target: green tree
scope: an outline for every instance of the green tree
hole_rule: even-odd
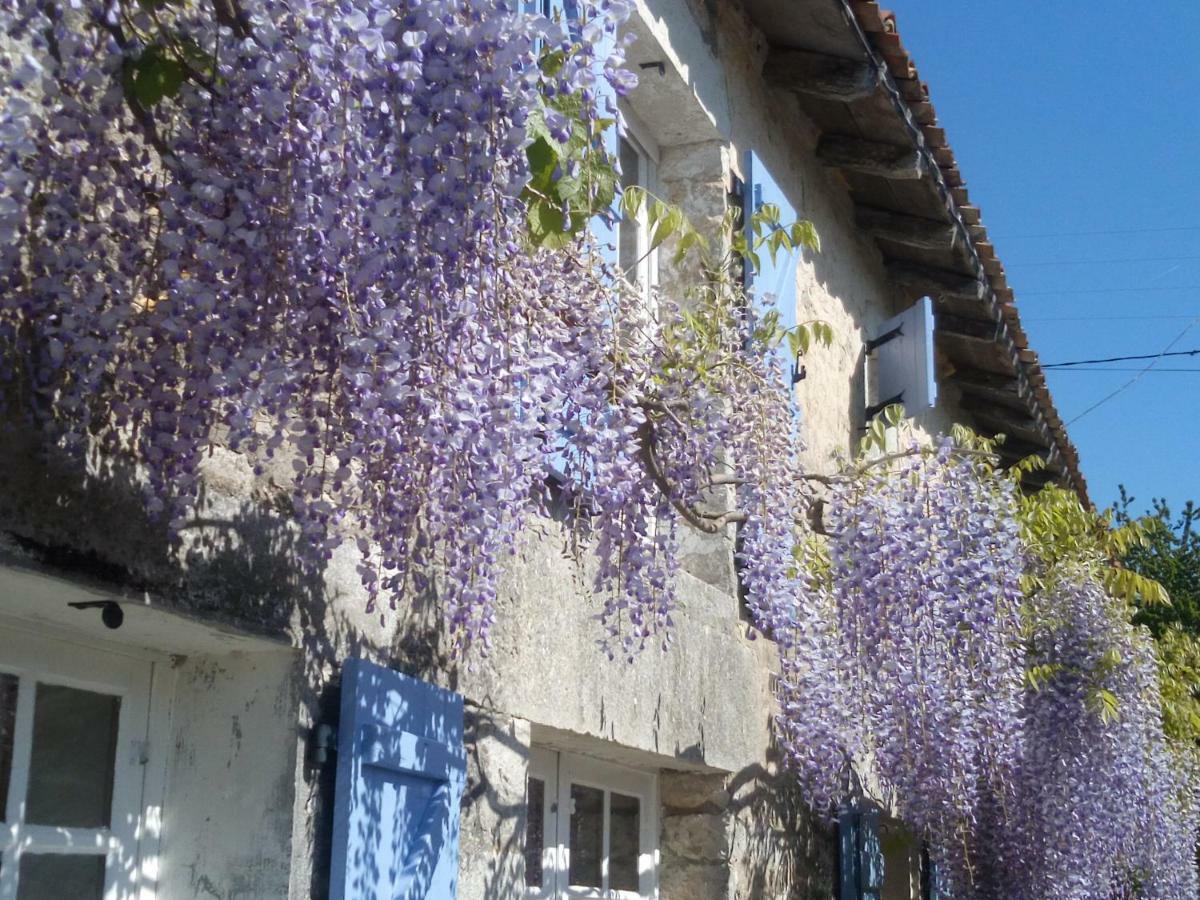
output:
[[[1135,603],[1134,621],[1148,627],[1156,639],[1165,733],[1177,739],[1194,743],[1200,742],[1200,510],[1193,501],[1188,501],[1179,515],[1173,515],[1165,499],[1154,499],[1151,514],[1140,520],[1144,526],[1144,540],[1130,545],[1122,555],[1122,563],[1128,570],[1161,583],[1169,595],[1170,604]],[[1135,500],[1122,485],[1115,516],[1118,523],[1131,523],[1130,508]]]
[[[1156,581],[1166,589],[1171,599],[1170,605],[1140,605],[1135,620],[1149,627],[1156,637],[1161,637],[1167,629],[1175,628],[1200,639],[1200,510],[1193,501],[1188,501],[1179,515],[1174,515],[1164,499],[1155,499],[1152,504],[1152,513],[1142,520],[1146,526],[1144,542],[1132,545],[1127,549],[1122,561],[1127,568]],[[1131,522],[1130,508],[1135,500],[1122,485],[1116,515],[1117,523]]]

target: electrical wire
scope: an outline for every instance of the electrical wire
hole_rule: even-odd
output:
[[[1143,315],[1139,316],[1080,316],[1046,317],[1039,316],[1027,317],[1022,317],[1022,322],[1055,322],[1078,321],[1138,321],[1161,320],[1187,320],[1195,317],[1191,315]]]
[[[1200,260],[1200,256],[1166,256],[1162,257],[1107,258],[1067,260],[1046,260],[1026,262],[1017,262],[1014,267],[1037,267],[1079,265],[1122,264],[1128,263],[1193,261]]]
[[[1159,356],[1151,360],[1143,369],[1117,388],[1109,393],[1067,422],[1067,426],[1074,424],[1126,390],[1152,370],[1161,357],[1171,352],[1173,348],[1200,321],[1199,316],[1187,324],[1175,338],[1165,347]]]
[[[1056,370],[1054,374],[1083,374],[1097,372],[1141,372],[1145,370],[1134,367],[1095,367],[1091,368],[1065,369]],[[1196,373],[1200,373],[1200,368],[1172,368],[1168,369],[1154,368],[1149,370],[1146,374]]]
[[[1133,355],[1055,363],[1042,365],[1042,369],[1057,369],[1115,362],[1142,360],[1156,360],[1171,357],[1188,357],[1200,355],[1200,348],[1190,350],[1169,352],[1165,351],[1155,354]]]
[[[1155,287],[1120,288],[1103,288],[1081,289],[1037,291],[1020,291],[1021,298],[1035,296],[1058,296],[1104,294],[1170,292],[1200,290],[1200,285],[1191,285],[1187,286]]]
[[[1098,230],[1043,233],[1008,234],[1001,232],[997,237],[1004,240],[1027,239],[1059,237],[1090,236],[1179,232],[1200,231],[1200,225],[1195,226],[1182,226],[1129,229]]]

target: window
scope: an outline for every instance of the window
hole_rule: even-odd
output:
[[[651,290],[658,282],[657,251],[650,251],[650,232],[647,210],[645,204],[636,216],[622,215],[617,234],[617,264],[629,281],[641,287],[644,296],[649,302]],[[621,185],[623,189],[638,185],[653,194],[657,192],[657,173],[658,147],[631,111],[622,106],[623,127],[618,139],[617,154],[621,172]]]
[[[655,775],[576,755],[534,748],[531,753],[527,782],[526,883],[530,898],[656,898],[657,832],[656,780]]]
[[[0,814],[0,900],[134,900],[146,871],[139,860],[139,841],[144,851],[156,838],[143,806],[153,664],[148,660],[97,651],[88,647],[52,640],[0,626]]]

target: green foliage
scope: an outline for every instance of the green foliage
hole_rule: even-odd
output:
[[[176,96],[187,77],[187,69],[181,61],[173,56],[162,46],[155,45],[147,48],[136,58],[126,63],[123,81],[123,87],[127,95],[146,108],[153,107],[164,99]]]
[[[1084,506],[1073,491],[1056,485],[1048,485],[1037,492],[1022,495],[1019,507],[1019,520],[1022,540],[1031,553],[1033,563],[1026,574],[1023,586],[1028,594],[1051,589],[1061,573],[1082,571],[1099,579],[1111,594],[1139,607],[1170,606],[1170,596],[1161,583],[1123,565],[1123,559],[1133,547],[1141,546],[1148,540],[1150,524],[1142,520],[1127,520],[1115,528],[1112,513],[1098,513]]]
[[[891,404],[885,408],[867,424],[864,436],[860,439],[859,454],[865,456],[875,451],[885,454],[888,450],[888,435],[890,430],[899,428],[902,423],[906,421],[906,412],[903,404]]]
[[[1174,516],[1166,502],[1162,499],[1154,501],[1152,515],[1141,520],[1144,540],[1129,544],[1122,553],[1122,561],[1128,570],[1161,583],[1170,594],[1173,603],[1168,607],[1141,604],[1135,621],[1148,626],[1157,637],[1174,626],[1187,634],[1200,638],[1200,511],[1193,502],[1186,503],[1181,514]],[[1121,524],[1131,524],[1130,508],[1134,499],[1122,488],[1114,519]]]
[[[615,159],[603,148],[602,131],[616,125],[611,119],[591,120],[582,115],[583,95],[578,93],[560,94],[548,99],[543,95],[541,105],[530,112],[527,124],[530,141],[526,151],[531,173],[522,196],[527,212],[528,236],[534,245],[558,249],[568,246],[587,226],[592,217],[599,214],[610,214],[617,193],[619,181]],[[568,129],[566,140],[559,141],[547,123],[550,117],[565,117]],[[560,52],[543,55],[542,69],[548,74],[561,65]]]
[[[1200,644],[1193,635],[1187,634],[1173,626],[1167,626],[1160,631],[1156,638],[1156,648],[1162,705],[1164,731],[1169,738],[1192,744],[1200,743]]]
[[[1127,571],[1161,583],[1170,594],[1172,602],[1169,606],[1141,603],[1136,606],[1135,622],[1147,626],[1155,638],[1163,712],[1164,730],[1171,738],[1194,745],[1200,742],[1200,532],[1200,511],[1192,501],[1187,502],[1181,514],[1175,517],[1164,499],[1153,501],[1151,516],[1141,520],[1143,539],[1125,547],[1121,558]],[[1114,520],[1126,526],[1134,521],[1129,514],[1133,499],[1122,486]]]

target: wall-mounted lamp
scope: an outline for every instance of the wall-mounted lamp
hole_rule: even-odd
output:
[[[124,620],[124,614],[120,605],[114,601],[101,601],[70,602],[69,606],[76,609],[90,609],[97,608],[101,609],[101,620],[106,627],[113,630],[120,628]]]

